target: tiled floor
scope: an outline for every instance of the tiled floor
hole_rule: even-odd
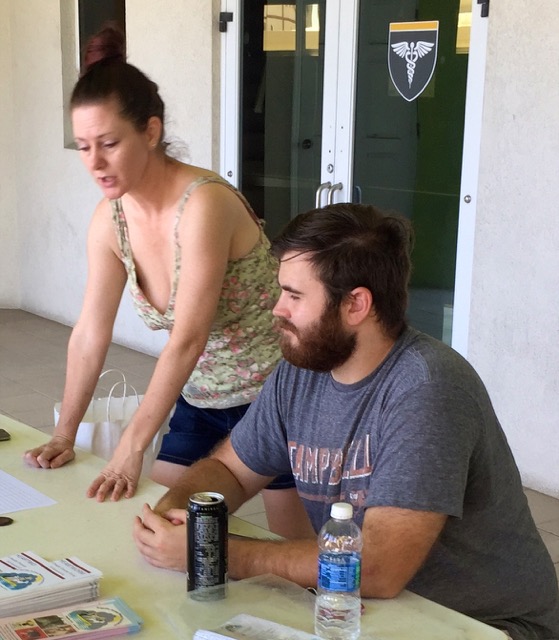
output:
[[[51,433],[54,427],[53,405],[61,400],[65,381],[66,351],[71,328],[20,310],[0,309],[0,414],[4,414],[47,433]],[[156,362],[155,358],[112,343],[106,359],[104,369],[114,368],[123,372],[127,380],[140,394],[144,393]],[[256,525],[267,528],[267,521],[261,496],[256,496],[240,508],[237,514]],[[109,379],[107,383],[98,385],[97,390],[101,396],[107,394],[114,379]]]
[[[0,310],[0,412],[48,433],[54,428],[53,404],[61,399],[65,374],[65,358],[70,329],[62,325],[19,310]],[[536,524],[552,557],[559,576],[559,500],[531,490],[525,489]],[[110,347],[104,368],[117,368],[124,372],[127,378],[140,394],[144,392],[155,363],[155,358],[115,344]],[[257,496],[238,511],[243,518],[261,526],[267,526],[261,498]],[[106,392],[108,388],[99,388],[100,393]]]

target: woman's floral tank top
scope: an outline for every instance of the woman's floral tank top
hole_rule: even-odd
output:
[[[203,184],[212,183],[222,184],[236,193],[260,228],[260,238],[250,253],[240,259],[229,261],[223,284],[217,312],[205,349],[183,390],[184,397],[192,405],[205,408],[227,408],[251,402],[256,398],[266,377],[270,374],[281,357],[277,335],[273,329],[272,309],[280,293],[277,277],[277,262],[270,253],[270,244],[262,229],[262,224],[242,194],[223,178],[203,176],[190,183],[179,204],[174,227],[175,251],[175,268],[168,309],[162,314],[150,304],[139,286],[129,238],[127,223],[120,199],[111,201],[112,215],[122,259],[128,276],[128,284],[136,311],[149,328],[171,330],[174,323],[175,301],[181,266],[181,250],[179,242],[178,227],[185,205],[194,189]]]

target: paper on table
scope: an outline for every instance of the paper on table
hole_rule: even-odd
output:
[[[263,638],[270,640],[320,640],[318,636],[287,626],[247,614],[238,614],[214,630],[199,629],[193,636],[193,640],[226,640],[230,639],[245,640],[257,640]]]
[[[56,501],[29,486],[10,475],[0,470],[0,514],[5,514],[23,510],[56,504]]]

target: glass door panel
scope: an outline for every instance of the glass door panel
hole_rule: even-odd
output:
[[[408,315],[412,325],[447,342],[466,353],[471,274],[487,26],[468,0],[222,0],[228,5],[242,6],[242,26],[235,51],[241,53],[240,92],[240,117],[235,110],[229,130],[236,132],[240,123],[240,150],[226,145],[224,175],[231,176],[266,222],[267,235],[274,237],[292,217],[315,206],[319,185],[324,184],[320,202],[359,201],[398,211],[412,219],[416,234]],[[423,89],[417,94],[395,86],[391,76],[390,45],[405,41],[410,47],[423,46],[432,35],[416,35],[418,21],[437,27],[437,44],[433,51],[433,74],[424,76]],[[424,61],[411,57],[404,64],[404,76],[419,70]],[[236,79],[235,64],[226,79]],[[466,110],[466,87],[469,64],[468,106]],[[459,219],[460,204],[464,213]]]
[[[467,2],[456,0],[368,0],[360,3],[358,39],[353,171],[354,191],[362,201],[401,212],[413,221],[416,235],[410,296],[409,319],[413,326],[449,343],[451,334],[464,125],[465,98],[468,57]],[[434,72],[423,93],[411,101],[399,94],[390,76],[388,61],[390,23],[412,23],[418,21],[438,21],[438,48]],[[416,65],[428,63],[424,61],[415,59]],[[416,32],[409,40],[420,39]]]
[[[324,24],[325,0],[280,2],[269,0],[244,0],[242,70],[242,111],[241,188],[259,215],[265,218],[267,234],[272,237],[295,215],[314,206],[315,194],[320,178],[324,60]]]

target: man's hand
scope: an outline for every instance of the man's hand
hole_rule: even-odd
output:
[[[52,469],[58,468],[71,461],[75,458],[72,440],[63,436],[53,436],[49,442],[33,449],[29,450],[24,453],[24,461],[29,465],[37,468]]]
[[[170,509],[163,517],[153,512],[149,505],[145,504],[142,513],[142,518],[136,516],[134,524],[133,536],[138,549],[147,562],[157,567],[186,572],[187,539],[186,522],[186,511],[182,509]]]
[[[100,474],[92,483],[87,491],[87,497],[95,497],[98,502],[102,502],[108,497],[113,501],[118,501],[121,497],[130,498],[135,494],[142,469],[143,459],[143,453],[140,451],[127,451],[123,453],[121,447],[118,447],[108,465],[102,470]]]

